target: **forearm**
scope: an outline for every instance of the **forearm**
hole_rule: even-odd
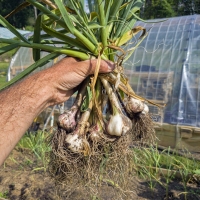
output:
[[[0,136],[0,150],[1,154],[0,159],[0,166],[23,135],[30,126],[36,116],[44,109],[49,106],[51,98],[52,93],[50,88],[48,88],[48,84],[45,78],[45,74],[39,73],[28,78],[4,91],[0,93]]]

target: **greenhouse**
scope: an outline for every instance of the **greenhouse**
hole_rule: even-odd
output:
[[[6,28],[2,27],[0,27],[0,38],[10,39],[16,37],[13,33]],[[18,30],[18,33],[19,31],[22,35],[30,33],[30,31],[22,30]]]
[[[149,105],[151,113],[155,122],[155,127],[160,145],[167,146],[185,148],[191,151],[200,151],[200,75],[200,15],[192,15],[159,20],[158,23],[150,22],[146,23],[138,21],[135,25],[145,27],[148,32],[148,36],[143,41],[128,60],[124,64],[125,72],[135,93],[161,106],[159,107]],[[30,49],[20,48],[11,61],[8,73],[8,80],[33,63],[32,52]],[[127,51],[131,49],[131,45],[138,38],[134,38],[127,48]],[[47,67],[58,61],[56,60],[49,63]],[[66,103],[67,107],[71,105],[71,100]]]
[[[136,94],[140,95],[159,104],[164,106],[164,108],[159,108],[154,106],[150,106],[150,110],[153,115],[154,120],[158,122],[156,126],[157,131],[157,135],[160,140],[160,144],[173,147],[178,146],[196,151],[200,151],[200,123],[200,15],[191,15],[167,19],[166,21],[158,23],[148,23],[138,22],[137,25],[145,27],[149,33],[148,35],[126,64],[127,75]]]

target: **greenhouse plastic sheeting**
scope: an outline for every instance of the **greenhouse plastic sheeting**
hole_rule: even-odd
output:
[[[163,109],[159,109],[155,106],[151,106],[151,111],[154,115],[154,120],[160,122],[165,122],[175,124],[180,124],[200,127],[200,15],[195,15],[193,16],[186,16],[167,19],[166,21],[158,23],[148,23],[138,22],[136,26],[141,26],[145,27],[147,31],[149,30],[148,36],[144,40],[131,57],[126,63],[125,66],[126,73],[134,90],[138,96],[140,95],[161,105],[166,105]],[[129,46],[130,49],[131,44]]]
[[[11,32],[11,31],[6,28],[2,27],[0,27],[0,38],[11,39],[15,37],[17,36],[15,35]],[[19,30],[17,31],[23,35],[29,33],[30,33],[30,31],[22,30],[17,29]]]
[[[189,16],[186,16],[171,18],[159,23],[149,23],[137,22],[137,26],[144,26],[149,33],[148,35],[127,62],[126,61],[125,68],[126,74],[129,79],[133,89],[137,95],[142,96],[147,99],[164,106],[164,108],[159,108],[155,106],[149,105],[154,120],[158,122],[161,134],[165,134],[165,136],[170,132],[175,132],[168,137],[160,137],[160,140],[166,140],[162,144],[176,146],[182,140],[184,144],[183,146],[194,151],[200,151],[200,129],[197,128],[200,127],[200,15],[193,15]],[[170,127],[165,124],[175,125]],[[133,43],[138,38],[134,38]],[[132,46],[130,43],[128,49]]]

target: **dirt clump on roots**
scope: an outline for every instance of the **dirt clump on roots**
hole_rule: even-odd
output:
[[[81,188],[86,186],[93,190],[97,186],[104,184],[110,185],[116,188],[121,196],[125,191],[131,191],[130,176],[134,174],[135,167],[134,169],[133,155],[132,146],[139,141],[144,143],[153,142],[155,141],[155,132],[153,128],[153,123],[149,114],[147,117],[138,115],[137,117],[134,117],[135,125],[133,129],[127,134],[123,136],[119,137],[113,137],[101,138],[101,140],[93,141],[88,138],[86,138],[89,144],[90,150],[89,155],[84,155],[84,153],[74,153],[68,149],[68,143],[66,143],[66,137],[67,135],[65,130],[58,128],[52,136],[50,142],[52,149],[50,156],[49,171],[51,175],[58,185],[64,185],[69,191],[75,188]]]
[[[151,144],[155,144],[156,140],[156,135],[154,127],[154,122],[153,122],[151,114],[147,113],[149,114],[143,115],[139,114],[135,114],[132,120],[134,121],[135,126],[134,126],[132,131],[133,133],[133,142],[135,143],[139,142],[141,144],[149,143]]]

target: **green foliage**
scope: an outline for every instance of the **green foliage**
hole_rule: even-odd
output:
[[[5,62],[0,62],[0,87],[3,86],[6,82],[6,76],[9,63]]]
[[[25,30],[30,31],[32,31],[30,32],[34,31],[34,27],[29,25],[30,26],[25,26]]]
[[[179,178],[183,184],[186,195],[187,193],[187,183],[194,175],[200,177],[199,172],[200,166],[200,162],[193,159],[188,159],[187,156],[191,156],[188,151],[185,155],[186,157],[178,155],[173,151],[169,148],[161,151],[152,146],[148,148],[134,149],[133,152],[134,157],[133,158],[135,165],[136,171],[138,172],[139,176],[143,178],[148,181],[149,187],[153,190],[156,186],[158,184],[165,188],[166,192],[166,199],[168,199],[169,183],[175,179]],[[162,182],[161,180],[162,177]]]
[[[0,87],[4,85],[6,82],[6,76],[1,76],[0,74]]]
[[[165,18],[167,17],[182,16],[187,15],[200,14],[200,1],[198,0],[161,0],[163,1],[157,0],[145,0],[145,4],[144,5],[141,13],[141,17],[145,19]]]
[[[32,6],[30,6],[24,9],[12,16],[8,18],[8,20],[14,27],[19,28],[23,28],[28,25],[33,25],[34,21],[34,10]],[[4,16],[8,15],[8,14],[12,11],[18,6],[25,1],[23,0],[14,1],[10,0],[0,0],[0,7],[1,15]]]
[[[8,191],[4,191],[6,192],[0,192],[0,198],[7,198],[8,196]]]
[[[187,15],[200,14],[200,1],[198,0],[176,0],[176,5],[177,5],[176,9],[177,15],[181,16],[183,15]]]
[[[2,72],[6,72],[9,64],[8,62],[0,62],[0,74]]]
[[[178,6],[176,7],[177,11],[176,9],[176,15],[179,16],[189,15],[200,14],[200,4],[199,0],[181,0],[178,2]]]
[[[187,170],[191,173],[193,173],[195,170],[200,169],[200,161],[197,161],[193,159],[189,159],[186,157],[180,156],[175,153],[170,153],[170,146],[168,149],[161,151],[154,147],[149,147],[151,148],[144,148],[137,150],[136,148],[134,151],[134,159],[136,164],[137,162],[137,165],[144,166],[151,166],[157,168],[161,168],[168,169],[175,170],[179,171],[188,169]],[[186,156],[189,155],[189,151],[186,155],[185,153]]]
[[[90,100],[91,102],[92,96],[92,92],[89,86],[87,86],[86,98],[85,98],[81,107],[81,112],[82,112],[86,111],[89,105]]]
[[[38,170],[42,169],[42,170],[46,171],[48,162],[48,154],[51,150],[50,146],[47,143],[47,139],[49,135],[49,133],[41,131],[39,131],[35,133],[26,133],[20,141],[17,146],[23,149],[27,149],[31,150],[37,158],[37,159],[40,163],[39,162],[38,168],[37,168],[33,170]]]
[[[158,0],[154,0],[148,1],[146,0],[146,1],[143,12],[142,17],[145,19],[149,19],[162,18],[171,17],[175,16],[175,13],[172,6],[168,0],[161,0],[163,1]]]
[[[18,49],[13,49],[1,55],[0,56],[0,60],[1,64],[3,60],[4,63],[4,61],[7,60],[9,61],[15,53],[17,50]],[[0,41],[0,49],[8,45],[9,44],[3,43],[1,43]]]
[[[112,1],[106,0],[102,1],[98,0],[96,12],[86,13],[84,9],[82,0],[77,1],[73,0],[69,0],[70,6],[74,9],[72,10],[67,7],[59,0],[54,1],[58,9],[52,9],[35,0],[25,0],[30,4],[42,12],[41,13],[36,20],[33,37],[26,39],[5,19],[0,14],[0,24],[9,29],[18,39],[18,41],[10,39],[6,39],[0,38],[0,42],[10,44],[0,49],[0,53],[2,54],[21,46],[28,47],[33,49],[34,58],[37,62],[32,66],[28,67],[25,72],[14,79],[8,85],[4,85],[4,88],[23,78],[25,76],[32,72],[32,70],[42,65],[50,60],[48,56],[40,60],[40,51],[51,52],[57,56],[64,54],[84,60],[101,55],[101,59],[114,61],[114,55],[120,52],[120,48],[113,48],[113,46],[119,47],[117,41],[121,38],[120,46],[124,45],[133,37],[137,34],[142,31],[142,35],[135,45],[136,48],[146,35],[142,29],[137,31],[133,30],[132,29],[138,17],[137,15],[144,0],[127,1],[127,0]],[[56,39],[62,40],[56,43],[63,44],[63,47],[50,46],[49,43],[55,44],[57,40]],[[58,24],[62,28],[60,30],[55,29]],[[134,49],[131,51],[127,52],[127,56],[133,53]],[[45,34],[40,35],[42,30]],[[125,36],[127,39],[123,40]]]

